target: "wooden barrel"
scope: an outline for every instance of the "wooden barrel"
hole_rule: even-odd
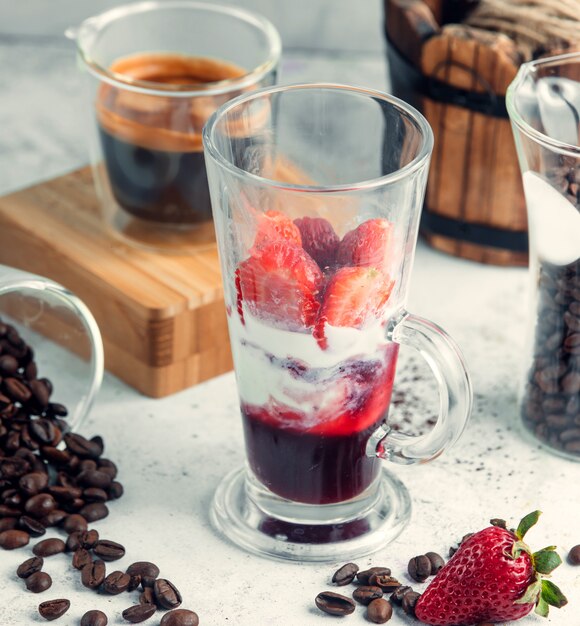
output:
[[[457,24],[439,25],[423,0],[385,0],[385,25],[388,59],[393,93],[420,109],[433,129],[435,141],[420,232],[433,247],[451,254],[484,263],[517,266],[527,265],[528,249],[526,208],[515,146],[505,103],[505,92],[518,70],[518,54],[509,37]]]

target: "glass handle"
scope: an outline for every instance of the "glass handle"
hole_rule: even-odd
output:
[[[403,311],[401,315],[387,327],[387,338],[396,343],[414,348],[424,357],[431,369],[437,382],[439,395],[439,414],[436,423],[428,433],[418,436],[411,436],[393,431],[386,425],[381,426],[370,438],[367,448],[368,453],[399,464],[410,464],[427,462],[435,458],[455,443],[462,433],[471,413],[473,398],[472,386],[465,362],[460,349],[449,335],[433,322]]]

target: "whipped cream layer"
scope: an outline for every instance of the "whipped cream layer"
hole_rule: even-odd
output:
[[[356,394],[344,363],[351,361],[384,361],[386,344],[384,323],[379,319],[361,329],[326,326],[327,348],[322,350],[311,333],[294,332],[267,325],[255,317],[244,307],[244,325],[234,309],[229,317],[229,327],[237,381],[241,401],[246,404],[260,407],[281,406],[300,413],[301,427],[309,427],[332,418],[352,401],[356,401]],[[297,425],[295,416],[291,424]]]

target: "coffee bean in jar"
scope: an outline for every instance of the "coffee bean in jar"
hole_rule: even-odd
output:
[[[521,406],[523,423],[538,439],[563,455],[580,458],[580,258],[571,258],[564,246],[541,241],[546,228],[534,236],[538,241],[530,262],[537,302],[531,342],[532,349]],[[580,222],[580,161],[569,156],[552,157],[550,165],[543,177],[529,172],[524,176],[528,205],[540,200],[552,210],[558,205],[569,211],[574,220],[574,207]],[[536,190],[532,198],[531,186]],[[572,257],[577,256],[572,249]]]

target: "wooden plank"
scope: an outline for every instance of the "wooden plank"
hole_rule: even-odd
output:
[[[421,48],[424,41],[439,31],[439,26],[429,7],[421,0],[386,0],[385,25],[387,35],[400,53],[415,65],[419,65],[421,57]]]

